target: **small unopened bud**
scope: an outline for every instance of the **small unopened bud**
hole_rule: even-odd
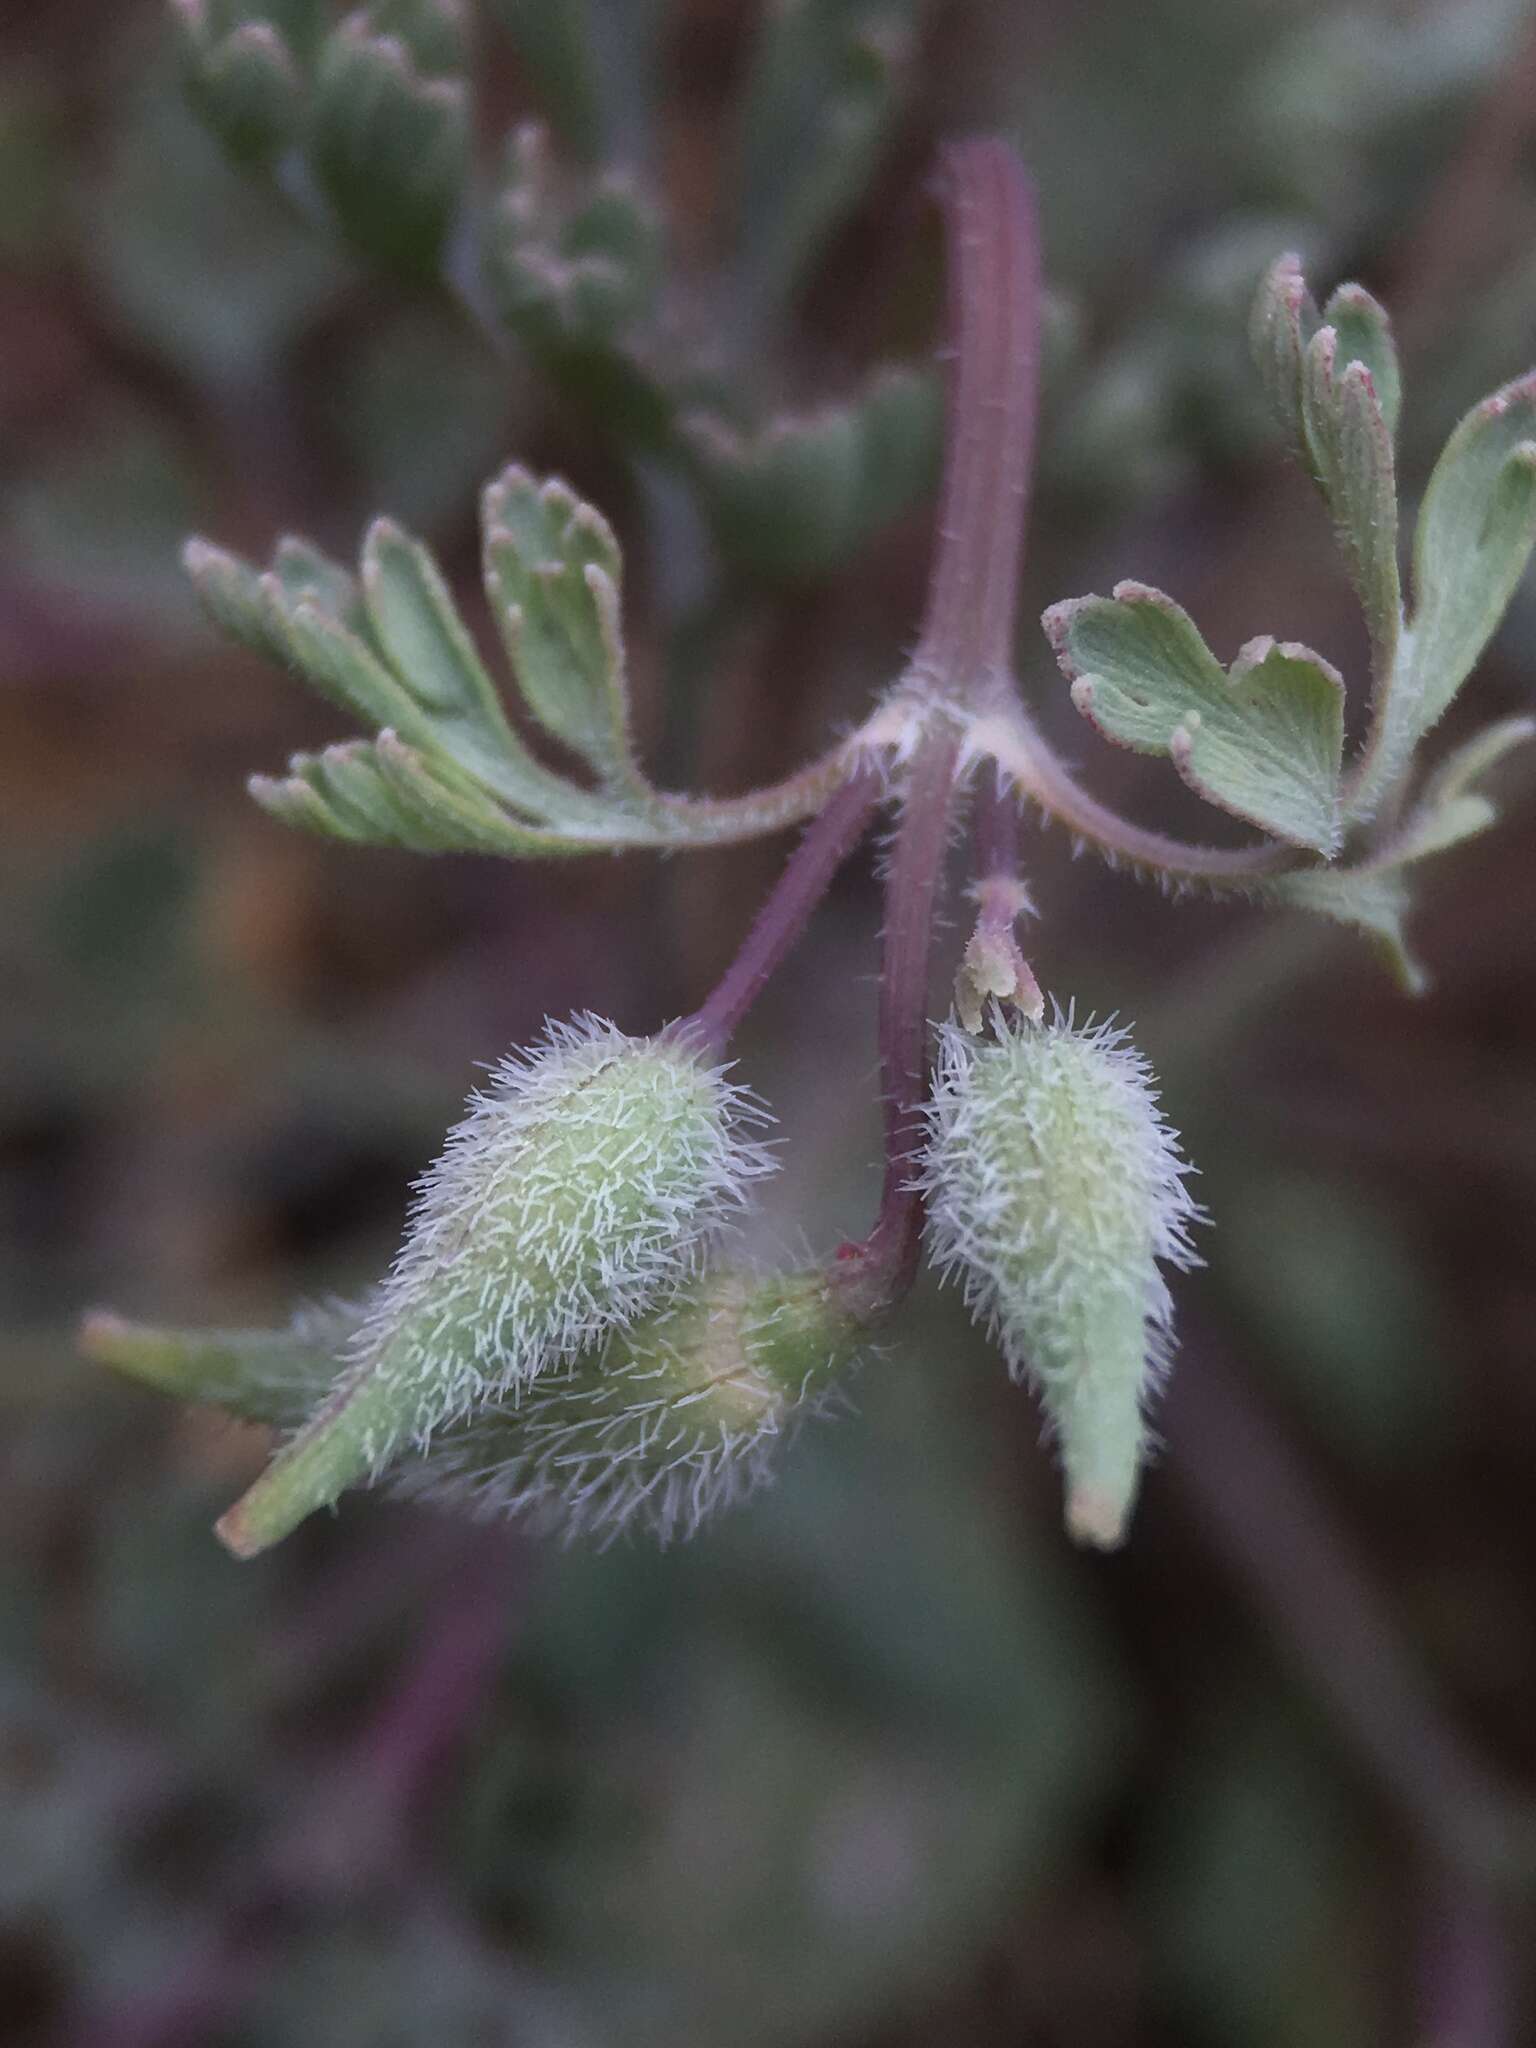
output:
[[[752,1495],[770,1476],[797,1423],[829,1407],[837,1374],[852,1358],[861,1333],[838,1308],[822,1275],[811,1272],[766,1278],[730,1273],[712,1275],[567,1367],[545,1374],[498,1406],[478,1411],[435,1440],[423,1458],[398,1468],[394,1490],[488,1519],[512,1518],[567,1540],[585,1535],[605,1542],[625,1530],[644,1530],[663,1542],[691,1535],[709,1516]]]
[[[1066,1524],[1077,1541],[1109,1548],[1121,1541],[1148,1448],[1144,1409],[1170,1358],[1171,1303],[1159,1262],[1184,1268],[1196,1262],[1188,1232],[1202,1214],[1185,1189],[1178,1141],[1160,1115],[1149,1069],[1121,1031],[1105,1026],[1079,1028],[1059,1011],[1049,1024],[1012,1023],[994,1008],[995,1039],[980,1041],[952,1025],[944,1031],[923,1174],[931,1254],[945,1272],[959,1274],[967,1304],[998,1341],[1014,1377],[1036,1387],[1059,1444],[1067,1482]]]
[[[669,1297],[699,1270],[703,1256],[767,1163],[761,1148],[744,1140],[740,1129],[762,1113],[682,1036],[636,1039],[589,1018],[551,1027],[541,1046],[501,1063],[418,1186],[404,1247],[370,1304],[333,1392],[219,1526],[220,1538],[242,1557],[267,1548],[313,1511],[469,1411],[572,1359]]]

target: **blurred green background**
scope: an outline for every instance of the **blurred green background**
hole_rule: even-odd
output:
[[[1364,643],[1319,509],[1277,450],[1243,352],[1246,299],[1273,254],[1298,246],[1319,283],[1358,275],[1397,315],[1409,384],[1401,472],[1411,497],[1458,413],[1536,356],[1536,26],[1515,0],[1331,6],[1288,0],[603,2],[468,7],[479,189],[516,121],[547,118],[563,176],[622,166],[667,233],[661,254],[623,217],[636,299],[614,314],[529,298],[513,251],[492,291],[459,244],[400,252],[317,221],[304,189],[236,170],[189,107],[173,28],[154,0],[51,0],[0,21],[0,2023],[17,2043],[152,2048],[619,2048],[1428,2044],[1484,2048],[1536,2039],[1536,1256],[1536,789],[1510,764],[1503,826],[1431,871],[1413,931],[1437,990],[1415,1006],[1347,936],[1142,892],[1044,834],[1026,843],[1045,986],[1132,1019],[1203,1174],[1209,1267],[1181,1289],[1184,1351],[1131,1545],[1111,1560],[1071,1552],[1034,1409],[931,1285],[857,1385],[857,1415],[805,1436],[780,1489],[679,1552],[558,1552],[359,1496],[257,1564],[233,1565],[208,1528],[261,1462],[259,1433],[175,1410],[76,1361],[71,1323],[90,1304],[166,1320],[258,1322],[382,1267],[418,1172],[484,1061],[582,1006],[641,1031],[700,1002],[772,875],[782,847],[529,868],[338,847],[287,833],[248,803],[241,779],[336,736],[336,715],[205,628],[176,566],[188,530],[257,555],[294,529],[347,556],[377,510],[423,531],[473,603],[475,489],[510,456],[568,475],[622,534],[640,725],[665,778],[726,791],[787,771],[894,672],[916,629],[931,516],[933,392],[920,377],[880,459],[866,408],[881,364],[926,371],[942,314],[941,249],[924,185],[943,135],[989,127],[1016,141],[1040,181],[1053,300],[1050,373],[1018,665],[1040,716],[1097,788],[1149,822],[1190,822],[1160,765],[1102,749],[1074,716],[1034,620],[1043,603],[1132,576],[1171,588],[1225,656],[1259,630],[1305,639],[1357,677]],[[787,1143],[763,1242],[826,1246],[866,1222],[877,1184],[873,1025],[876,893],[867,861],[851,871],[742,1037],[742,1072],[778,1109]],[[1536,590],[1525,591],[1453,724],[1459,734],[1536,693]],[[785,407],[811,422],[765,452],[760,430]],[[595,228],[576,191],[564,253]]]

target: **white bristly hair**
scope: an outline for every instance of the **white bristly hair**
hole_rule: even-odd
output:
[[[994,1009],[991,1039],[976,1039],[952,1022],[942,1030],[921,1184],[927,1202],[929,1254],[946,1277],[958,1276],[967,1306],[999,1345],[1013,1376],[1037,1389],[1067,1470],[1069,1526],[1078,1539],[1109,1547],[1120,1540],[1147,1449],[1145,1409],[1170,1360],[1172,1304],[1160,1267],[1198,1264],[1189,1231],[1205,1218],[1185,1186],[1186,1162],[1158,1106],[1151,1070],[1126,1033],[1111,1023],[1079,1025],[1059,1008],[1045,1025],[1012,1021]]]
[[[671,1306],[608,1338],[601,1351],[536,1380],[500,1406],[485,1408],[435,1439],[425,1458],[397,1468],[393,1490],[485,1519],[513,1519],[567,1541],[584,1536],[604,1544],[622,1533],[644,1530],[663,1543],[692,1535],[703,1522],[767,1484],[798,1425],[836,1405],[835,1376],[851,1356],[855,1334],[829,1304],[825,1286],[815,1277],[757,1280],[736,1273],[708,1277]]]

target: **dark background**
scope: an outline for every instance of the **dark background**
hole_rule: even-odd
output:
[[[309,230],[226,162],[187,110],[155,5],[11,5],[0,33],[0,2007],[17,2042],[204,2048],[783,2043],[1494,2047],[1532,2039],[1530,1876],[1536,1869],[1536,1259],[1536,790],[1523,760],[1500,772],[1505,824],[1425,871],[1412,933],[1437,986],[1414,1004],[1348,935],[1208,903],[1172,904],[1031,832],[1036,968],[1054,994],[1131,1018],[1203,1173],[1209,1267],[1180,1288],[1184,1349],[1131,1544],[1111,1560],[1070,1550],[1034,1408],[931,1286],[858,1385],[858,1415],[805,1438],[779,1491],[677,1553],[554,1551],[358,1497],[257,1564],[234,1565],[208,1528],[261,1463],[261,1434],[167,1405],[75,1360],[72,1320],[93,1303],[166,1320],[260,1322],[381,1269],[418,1172],[484,1061],[578,1007],[643,1031],[703,999],[783,848],[532,867],[339,847],[286,832],[247,801],[242,777],[337,736],[337,715],[204,625],[176,566],[188,530],[259,555],[291,528],[345,555],[380,509],[425,532],[472,603],[475,490],[510,454],[571,477],[621,532],[640,723],[666,776],[725,791],[787,771],[896,670],[919,617],[931,504],[886,521],[848,563],[785,580],[720,557],[695,506],[581,391]],[[732,319],[734,135],[759,9],[679,0],[666,13],[646,171],[670,218],[683,290],[764,407],[841,400],[876,360],[926,361],[942,314],[940,243],[923,187],[944,134],[996,128],[1038,174],[1057,316],[1018,663],[1027,693],[1093,785],[1148,822],[1193,825],[1165,767],[1101,749],[1074,716],[1034,620],[1043,603],[1133,576],[1173,590],[1224,657],[1260,630],[1306,640],[1358,678],[1363,639],[1317,503],[1277,449],[1242,350],[1246,299],[1273,254],[1301,247],[1319,284],[1359,276],[1398,316],[1408,391],[1399,471],[1411,499],[1459,412],[1536,357],[1536,44],[1524,7],[1481,0],[1352,8],[1223,0],[880,8],[899,80],[875,164],[772,317]],[[853,868],[741,1039],[742,1071],[776,1106],[789,1144],[762,1236],[823,1249],[866,1224],[877,1183],[872,984],[878,904],[867,860]],[[1449,736],[1533,702],[1536,594],[1523,591]],[[489,5],[477,31],[485,143],[539,98]]]

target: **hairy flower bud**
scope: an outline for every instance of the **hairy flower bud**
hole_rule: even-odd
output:
[[[1046,1025],[1012,1024],[994,1011],[995,1039],[980,1042],[952,1024],[944,1030],[923,1175],[931,1254],[946,1274],[960,1275],[967,1304],[1000,1344],[1013,1376],[1036,1386],[1059,1444],[1067,1481],[1067,1524],[1076,1540],[1110,1548],[1121,1541],[1146,1453],[1145,1406],[1169,1360],[1171,1304],[1158,1262],[1184,1267],[1196,1262],[1187,1233],[1202,1214],[1186,1191],[1178,1142],[1160,1115],[1149,1069],[1122,1032],[1105,1025],[1080,1027],[1059,1012]]]
[[[767,1163],[760,1148],[743,1140],[740,1127],[762,1114],[685,1038],[632,1039],[594,1018],[551,1027],[542,1045],[501,1063],[418,1186],[405,1242],[389,1276],[371,1298],[335,1389],[218,1529],[236,1554],[251,1555],[283,1537],[305,1516],[469,1411],[562,1364],[669,1297],[700,1268],[702,1256]]]
[[[667,1303],[563,1365],[446,1425],[421,1452],[397,1464],[388,1482],[393,1492],[486,1519],[514,1518],[568,1539],[590,1534],[602,1541],[633,1527],[667,1540],[691,1534],[711,1514],[749,1496],[764,1484],[798,1423],[832,1405],[838,1373],[851,1362],[862,1335],[815,1271],[770,1277],[724,1272],[699,1277]],[[368,1314],[367,1305],[335,1302],[300,1310],[282,1331],[178,1330],[135,1325],[105,1313],[87,1317],[80,1336],[86,1355],[143,1383],[279,1428],[297,1425],[323,1394]]]
[[[566,1368],[546,1374],[499,1406],[479,1411],[435,1441],[423,1458],[399,1469],[395,1490],[466,1511],[481,1519],[514,1518],[563,1537],[594,1536],[603,1541],[634,1527],[662,1540],[691,1535],[708,1516],[751,1495],[771,1476],[778,1454],[797,1422],[828,1407],[837,1373],[853,1356],[860,1333],[835,1304],[823,1276],[813,1272],[763,1278],[728,1272],[710,1276]]]

